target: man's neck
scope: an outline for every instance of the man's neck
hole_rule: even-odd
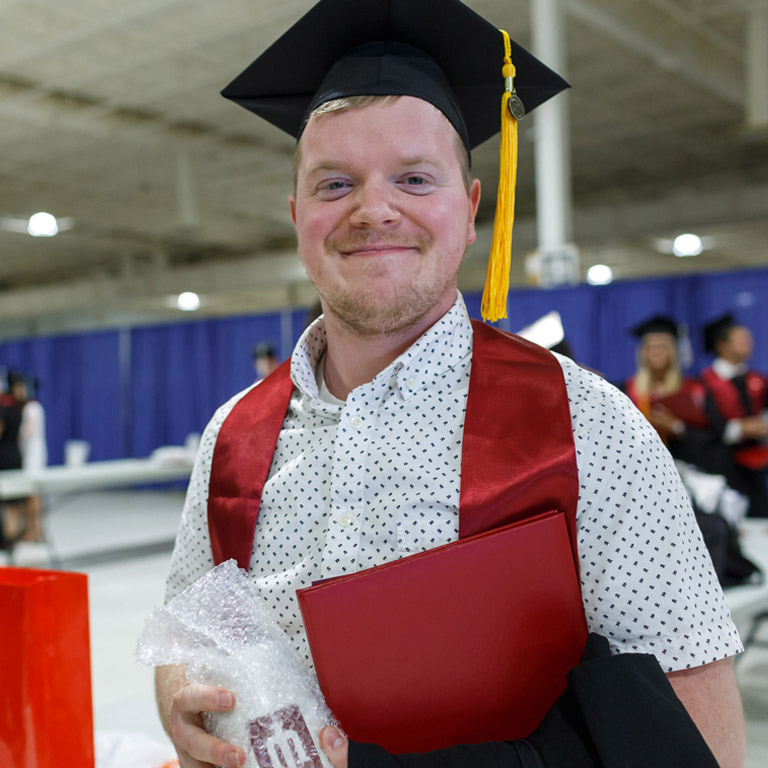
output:
[[[360,336],[350,329],[330,312],[325,312],[325,326],[327,337],[327,346],[324,364],[324,377],[326,386],[332,395],[344,401],[353,389],[371,381],[407,349],[451,307],[446,308],[438,307],[419,321],[400,332],[377,335]]]

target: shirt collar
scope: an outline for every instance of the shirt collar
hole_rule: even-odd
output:
[[[730,380],[739,375],[747,373],[748,367],[745,363],[739,364],[734,364],[722,358],[718,357],[713,362],[712,366],[713,370],[718,377],[724,380]]]
[[[457,290],[457,298],[451,308],[392,363],[382,371],[367,385],[377,389],[395,387],[405,401],[421,389],[432,385],[445,376],[472,352],[472,328],[462,295]],[[312,401],[312,406],[320,410],[337,410],[338,406],[320,401],[315,373],[316,367],[326,348],[327,340],[324,318],[321,316],[304,331],[294,350],[291,362],[291,378],[296,388]]]

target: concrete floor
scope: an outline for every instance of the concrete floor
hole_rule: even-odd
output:
[[[91,494],[72,499],[49,517],[49,532],[66,567],[88,573],[91,626],[92,680],[98,768],[158,768],[175,755],[158,721],[154,704],[152,670],[135,664],[131,655],[147,614],[161,603],[171,547],[183,500],[181,491],[142,491]],[[754,647],[738,662],[737,671],[747,719],[748,753],[746,768],[768,767],[768,648]],[[41,545],[25,545],[16,552],[18,564],[46,566],[48,554]],[[740,616],[737,623],[743,631],[746,616]],[[768,621],[761,634],[768,641]]]

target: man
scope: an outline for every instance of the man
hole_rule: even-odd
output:
[[[749,329],[737,323],[732,314],[728,313],[707,324],[704,330],[705,350],[716,355],[711,366],[702,371],[701,378],[707,392],[706,409],[715,438],[727,447],[727,455],[723,458],[721,472],[726,475],[731,485],[749,498],[748,516],[768,517],[768,494],[766,490],[766,470],[768,466],[768,376],[749,369],[748,362],[752,356],[753,338]]]
[[[497,31],[455,0],[406,0],[369,3],[323,0],[240,77],[271,79],[276,59],[305,77],[301,62],[311,60],[330,72],[322,83],[313,83],[297,119],[280,117],[274,90],[262,102],[239,83],[229,87],[243,103],[299,136],[290,206],[302,260],[321,297],[324,315],[303,334],[290,363],[293,384],[273,450],[268,457],[253,541],[247,537],[245,563],[258,590],[275,611],[299,653],[310,659],[293,591],[317,579],[351,572],[455,540],[460,533],[466,451],[465,414],[483,397],[469,389],[484,334],[470,324],[455,279],[465,250],[473,241],[481,185],[468,174],[468,149],[491,134],[473,124],[481,108],[457,107],[453,92],[432,58],[400,47],[427,35],[447,38],[445,54],[423,41],[445,69],[498,43]],[[541,351],[543,365],[554,365],[570,407],[566,428],[580,476],[574,489],[584,608],[590,628],[610,636],[614,651],[645,651],[657,655],[676,691],[722,765],[738,767],[743,759],[743,724],[730,659],[741,648],[672,462],[645,420],[605,382],[568,361]],[[221,408],[206,430],[187,500],[168,582],[169,598],[197,577],[228,551],[220,518],[230,502],[220,437],[235,430],[235,443],[249,437],[236,427],[241,406],[270,383],[270,379]],[[157,678],[158,706],[185,768],[242,765],[245,755],[204,732],[201,713],[234,707],[232,692],[209,686],[188,686],[180,668],[159,668]],[[352,23],[367,36],[330,53],[316,48],[326,29],[331,37]],[[334,728],[324,729],[321,741],[336,767],[347,766],[347,742]],[[528,110],[563,86],[540,78],[545,96],[521,93]],[[525,82],[523,65],[537,67],[520,48],[514,51],[520,85]],[[361,84],[355,79],[361,71],[396,75]],[[479,44],[471,39],[476,26],[491,34]],[[526,386],[523,380],[508,396],[513,402]],[[349,768],[367,765],[356,752]],[[488,88],[497,107],[501,88]],[[531,413],[544,403],[522,402]],[[527,426],[542,433],[534,414]],[[491,763],[470,755],[468,765]],[[386,42],[352,48],[367,39]],[[498,401],[499,417],[508,404]]]
[[[270,341],[263,341],[255,345],[252,351],[253,367],[257,382],[265,378],[279,367],[279,360],[277,356],[275,345]]]

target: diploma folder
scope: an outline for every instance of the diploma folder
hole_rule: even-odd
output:
[[[352,740],[380,744],[392,753],[419,752],[463,744],[513,739],[529,735],[566,686],[566,673],[579,662],[587,635],[578,577],[563,513],[549,512],[369,569],[325,581],[297,591],[298,598],[320,687],[330,708]]]
[[[709,420],[701,404],[699,404],[690,392],[683,390],[679,391],[667,396],[661,397],[655,400],[652,407],[658,405],[665,407],[673,416],[682,421],[687,425],[692,427],[704,429],[709,428]]]

